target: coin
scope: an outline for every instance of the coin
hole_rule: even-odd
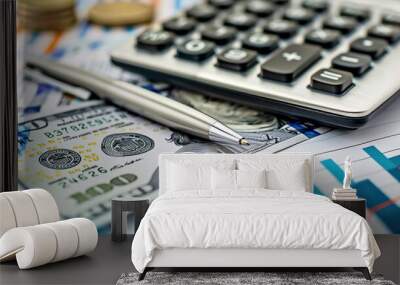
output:
[[[76,6],[75,5],[75,0],[19,0],[18,2],[18,6],[28,8],[32,10],[44,12],[43,11],[51,12],[52,11],[56,11],[72,7]]]
[[[89,20],[94,23],[101,25],[112,26],[119,26],[130,25],[149,22],[153,19],[154,10],[152,6],[147,4],[132,2],[105,2],[94,5],[90,10],[88,16]]]
[[[26,19],[20,19],[19,22],[22,26],[31,30],[63,30],[74,25],[76,22],[76,18],[67,18],[65,19],[60,19],[56,21],[46,20],[42,20],[38,21]]]
[[[24,28],[31,30],[63,30],[75,24],[77,20],[75,10],[75,0],[19,0],[17,7],[18,23]]]
[[[28,7],[20,6],[19,5],[17,12],[18,16],[23,17],[32,17],[32,18],[36,17],[37,19],[42,18],[62,18],[66,16],[75,15],[75,12],[74,7],[70,7],[66,9],[61,9],[56,11],[48,12],[49,11],[33,10]]]

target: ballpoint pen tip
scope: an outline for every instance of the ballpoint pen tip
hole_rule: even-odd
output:
[[[239,142],[240,145],[249,145],[249,142],[245,139],[240,139]]]

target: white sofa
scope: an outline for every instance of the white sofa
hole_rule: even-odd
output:
[[[147,271],[155,268],[170,267],[235,267],[241,269],[251,267],[352,267],[361,270],[368,280],[373,261],[381,254],[367,223],[363,218],[333,203],[328,198],[312,194],[314,166],[313,156],[309,154],[280,154],[276,155],[226,154],[162,154],[159,159],[159,168],[160,182],[159,196],[152,204],[141,223],[132,243],[132,262],[141,274],[139,280],[143,279]],[[263,179],[256,179],[254,175],[262,175],[262,170],[266,173],[266,186],[258,185]],[[228,177],[237,177],[235,184],[225,183]],[[215,173],[219,173],[225,178],[216,180]],[[230,233],[229,225],[236,230]],[[222,189],[213,189],[219,185]],[[228,175],[221,170],[226,169]],[[341,229],[335,230],[335,225]],[[279,243],[282,238],[282,247]],[[192,170],[198,168],[197,172]]]
[[[10,261],[16,259],[20,269],[27,269],[51,263],[86,254],[95,249],[98,239],[98,235],[96,227],[92,221],[82,218],[77,218],[61,221],[59,221],[59,213],[57,205],[50,193],[42,189],[29,189],[31,190],[8,192],[0,193],[0,262]]]

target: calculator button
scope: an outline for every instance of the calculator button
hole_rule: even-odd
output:
[[[249,50],[237,48],[229,48],[221,52],[217,57],[218,61],[217,66],[219,67],[237,71],[244,71],[248,69],[257,63],[257,53]]]
[[[143,32],[137,39],[137,47],[140,48],[146,49],[152,51],[160,51],[165,49],[169,47],[173,44],[174,40],[174,37],[172,33],[165,31],[159,31],[150,30]]]
[[[313,45],[303,44],[291,44],[277,53],[276,53],[261,66],[261,76],[265,78],[280,81],[287,82],[291,82],[299,76],[308,68],[318,60],[321,56],[321,48]]]
[[[332,61],[332,67],[342,70],[348,71],[350,72],[356,76],[362,75],[365,71],[367,71],[370,66],[372,61],[370,56],[351,52],[346,52],[348,53],[344,53],[337,55]]]
[[[290,8],[286,10],[284,14],[284,18],[288,20],[294,21],[300,24],[306,24],[310,22],[314,19],[315,15],[315,14],[312,10],[308,9],[300,8]]]
[[[368,35],[372,37],[375,37],[380,38],[386,40],[390,43],[394,43],[398,41],[400,38],[400,28],[390,25],[379,24],[372,27],[368,30]]]
[[[225,19],[224,24],[228,26],[231,26],[239,30],[246,30],[252,27],[256,24],[257,19],[254,15],[243,13],[234,13],[232,14],[231,14]]]
[[[226,9],[231,7],[235,2],[235,0],[209,0],[208,2],[212,5],[220,9]]]
[[[382,17],[382,23],[392,25],[400,26],[400,14],[384,14]]]
[[[187,18],[180,17],[178,18],[174,18],[163,23],[163,26],[165,30],[172,32],[178,35],[184,35],[194,30],[196,24],[194,20]]]
[[[357,52],[369,55],[370,56],[374,59],[378,58],[384,54],[388,45],[386,41],[384,40],[368,37],[364,37],[366,38],[360,38],[352,42],[350,46],[351,51]]]
[[[209,26],[204,27],[204,28],[202,32],[202,37],[203,39],[208,40],[220,45],[226,44],[234,39],[236,34],[236,30],[234,28],[222,26],[209,25]]]
[[[358,21],[364,21],[370,18],[370,14],[371,14],[370,10],[363,8],[353,7],[347,6],[345,6],[340,9],[340,15],[348,17],[351,17],[357,20]]]
[[[263,0],[251,0],[247,3],[246,8],[246,12],[262,17],[268,16],[274,13],[275,9],[275,6],[270,3]]]
[[[320,13],[325,11],[329,8],[329,4],[328,3],[326,0],[305,0],[302,2],[302,6],[305,8],[313,10],[316,12]]]
[[[358,24],[357,21],[352,18],[348,17],[334,16],[332,16],[324,20],[323,25],[324,28],[332,29],[337,30],[343,33],[343,34],[347,34],[351,32],[355,29]]]
[[[278,5],[286,5],[290,3],[290,0],[271,0],[272,3]]]
[[[281,37],[282,38],[289,38],[297,33],[299,26],[294,22],[285,20],[275,19],[267,22],[263,27],[265,32],[275,34]]]
[[[325,68],[327,69],[322,69],[313,74],[311,78],[311,87],[315,89],[331,93],[337,94],[341,94],[345,91],[352,85],[353,79],[353,75],[349,72],[339,70],[330,68]]]
[[[244,48],[254,50],[262,54],[266,54],[271,52],[277,48],[279,43],[279,38],[275,35],[261,33],[257,32],[258,33],[251,33],[246,36],[242,41],[242,45]]]
[[[196,5],[187,11],[187,15],[201,22],[205,22],[210,20],[214,18],[217,14],[217,10],[212,6],[208,5]]]
[[[211,42],[205,41],[203,40],[191,39],[177,46],[177,56],[181,58],[196,61],[201,61],[206,59],[215,53],[214,52],[215,44]]]
[[[333,30],[319,29],[314,29],[307,33],[305,37],[305,42],[318,45],[324,48],[325,48],[329,49],[334,47],[339,43],[341,35],[341,33],[337,31]]]

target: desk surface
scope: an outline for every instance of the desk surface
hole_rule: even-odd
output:
[[[4,263],[0,265],[0,281],[1,285],[42,284],[115,284],[122,273],[134,271],[130,256],[130,252],[132,237],[121,243],[116,243],[111,241],[111,236],[100,236],[96,250],[87,256],[84,256],[55,263],[28,270],[19,270],[15,261]]]

